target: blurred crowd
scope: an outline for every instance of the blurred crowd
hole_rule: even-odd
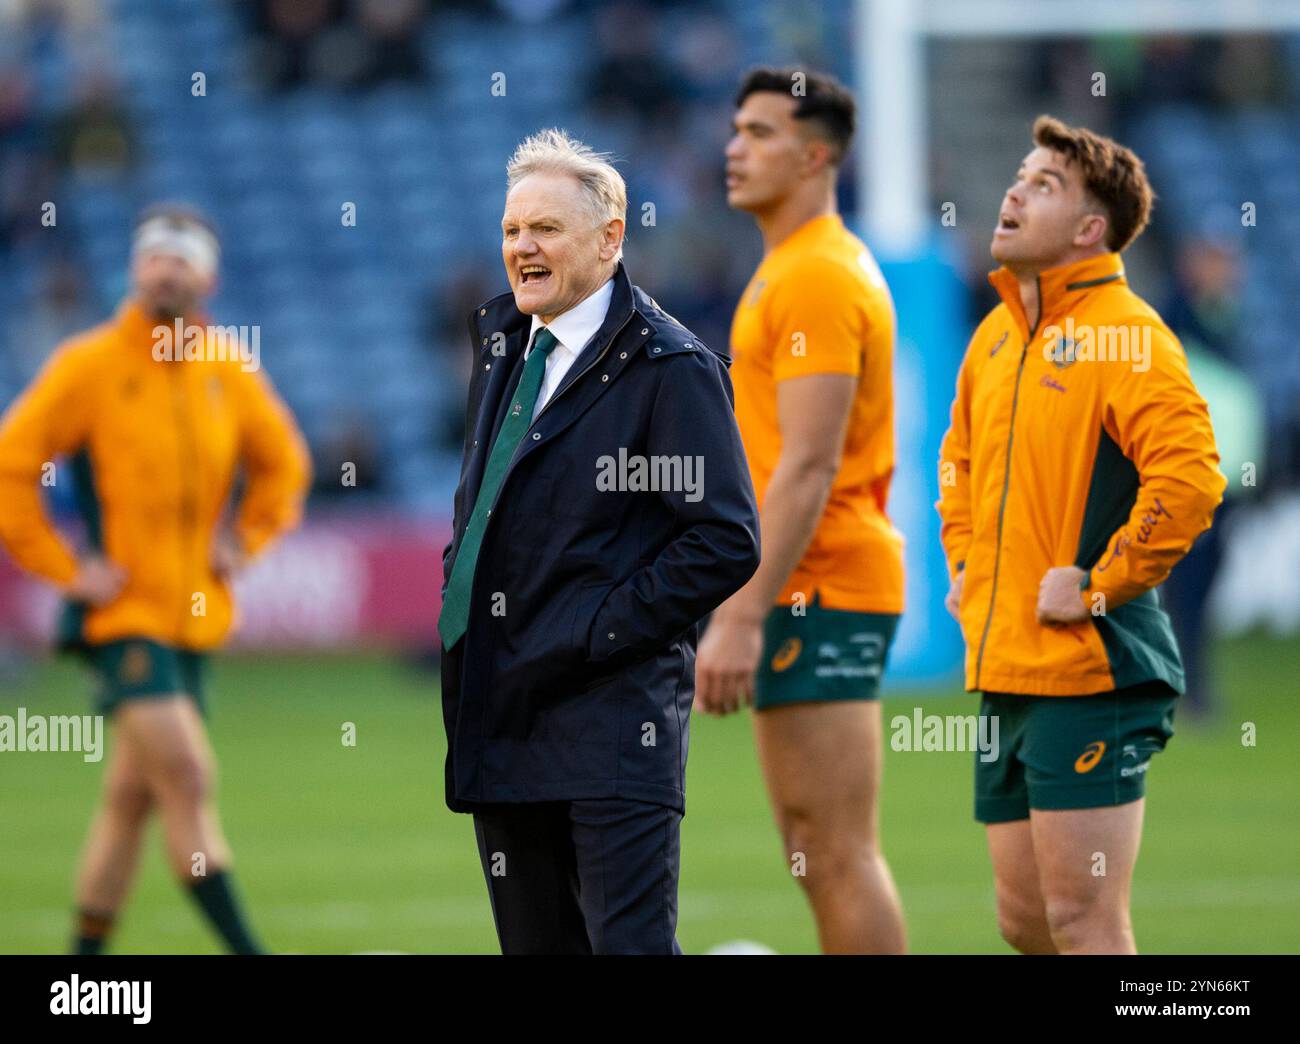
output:
[[[258,0],[233,5],[244,32],[243,87],[264,96],[297,92],[359,92],[401,83],[438,89],[438,26],[446,17],[481,19],[485,34],[508,22],[544,31],[549,18],[584,22],[592,58],[553,72],[566,80],[584,118],[607,130],[612,147],[628,180],[630,199],[654,201],[629,213],[629,256],[635,258],[636,276],[707,340],[725,344],[734,297],[757,260],[758,241],[749,224],[727,211],[720,170],[735,87],[743,69],[757,59],[738,42],[734,26],[736,4],[574,0]],[[75,234],[42,235],[41,206],[57,194],[52,186],[97,182],[130,185],[155,158],[140,146],[135,100],[117,77],[107,28],[119,3],[100,0],[7,0],[0,10],[0,262],[40,267],[36,296],[3,320],[0,400],[17,389],[56,341],[104,314],[116,303],[94,293]],[[453,381],[464,374],[463,315],[474,302],[500,292],[503,274],[483,251],[468,250],[461,260],[441,261],[430,286],[421,335]],[[849,6],[841,2],[829,14],[810,4],[781,13],[765,10],[750,19],[780,52],[847,75],[848,54],[830,60]],[[359,446],[373,462],[373,491],[395,493],[384,480],[383,452],[360,415],[339,415],[314,448],[330,457],[338,446]],[[463,420],[452,405],[433,427],[438,452],[458,457]]]
[[[71,172],[90,180],[129,178],[139,161],[138,146],[102,35],[105,13],[99,0],[80,3],[0,2],[0,264],[5,270],[30,256],[40,257],[40,295],[34,308],[2,317],[5,329],[0,330],[9,359],[0,359],[0,369],[29,374],[56,342],[99,318],[97,304],[88,299],[82,259],[68,238],[43,235],[58,213],[46,214],[64,177]]]
[[[364,92],[396,83],[436,89],[442,76],[436,43],[446,18],[481,20],[484,34],[507,22],[544,32],[555,17],[581,21],[591,57],[553,69],[572,84],[584,120],[607,131],[629,183],[628,255],[636,278],[708,342],[725,344],[735,298],[759,257],[753,226],[725,206],[720,165],[735,86],[743,69],[758,61],[805,61],[850,79],[852,3],[759,5],[730,0],[699,3],[565,0],[230,0],[242,30],[245,88],[263,97],[292,92]],[[91,291],[90,269],[73,236],[47,236],[40,217],[57,184],[129,183],[157,158],[142,145],[137,102],[119,79],[108,26],[123,0],[0,0],[0,267],[20,266],[35,295],[0,319],[0,398],[13,393],[57,340],[103,316],[115,303]],[[1016,74],[1034,109],[1079,116],[1078,85],[1092,69],[1107,69],[1109,104],[1093,125],[1124,138],[1154,105],[1191,105],[1219,115],[1262,105],[1289,113],[1295,135],[1300,52],[1292,40],[1245,37],[1068,40],[1028,49]],[[1157,220],[1137,263],[1157,284],[1142,286],[1181,337],[1249,383],[1262,380],[1240,340],[1248,244],[1239,227],[1172,227]],[[466,371],[463,316],[472,304],[501,290],[503,275],[489,252],[474,249],[432,274],[418,336],[454,385]],[[399,493],[386,478],[385,449],[361,415],[342,415],[316,439],[316,451],[328,460],[345,450],[371,462],[366,484],[377,497]],[[1300,485],[1300,408],[1269,412],[1269,445],[1282,448],[1260,484]],[[972,229],[962,255],[975,315],[988,305],[986,230]],[[463,424],[454,394],[432,428],[433,452],[457,457]],[[938,139],[933,142],[936,202],[963,162]],[[852,211],[855,171],[844,176],[842,205]],[[995,201],[1005,186],[991,183],[967,188]],[[954,91],[937,68],[931,91]]]

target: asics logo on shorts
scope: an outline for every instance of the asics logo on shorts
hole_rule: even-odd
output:
[[[1091,771],[1101,759],[1106,749],[1106,744],[1101,741],[1094,741],[1088,745],[1083,754],[1078,757],[1074,764],[1074,771],[1081,774]]]
[[[147,647],[143,645],[132,645],[125,652],[119,666],[119,680],[125,684],[137,684],[144,681],[148,676],[151,669],[151,658]]]
[[[774,672],[780,672],[786,670],[797,660],[802,648],[801,640],[795,636],[787,639],[772,657],[771,668]]]

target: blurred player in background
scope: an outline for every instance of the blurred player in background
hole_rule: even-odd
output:
[[[1131,151],[1100,135],[1041,116],[1034,126],[1034,145],[1005,195],[990,252],[1003,266],[989,276],[1002,301],[977,328],[960,369],[951,425],[941,448],[939,513],[952,582],[947,604],[961,624],[967,645],[966,686],[984,692],[981,713],[999,721],[998,756],[976,762],[976,818],[987,825],[1002,935],[1013,947],[1031,953],[1135,953],[1128,898],[1142,831],[1146,769],[1171,736],[1174,705],[1185,684],[1179,651],[1155,590],[1208,525],[1225,487],[1206,404],[1192,383],[1182,347],[1154,310],[1128,288],[1120,255],[1147,224],[1153,196],[1142,163]]]
[[[697,703],[706,712],[727,714],[752,701],[757,748],[777,822],[794,870],[812,905],[824,953],[901,953],[906,947],[901,905],[878,842],[877,801],[881,768],[881,715],[877,687],[903,606],[903,544],[885,512],[894,463],[892,372],[894,313],[889,291],[866,246],[846,229],[836,210],[836,179],[854,131],[855,107],[849,91],[829,77],[796,69],[758,69],[747,75],[738,94],[733,136],[726,150],[728,202],[754,216],[764,239],[764,257],[737,307],[732,332],[737,416],[761,509],[762,562],[752,581],[716,610],[700,647],[697,663]]]
[[[298,427],[247,349],[216,335],[203,310],[218,277],[219,242],[207,219],[185,208],[166,206],[145,211],[135,230],[131,266],[132,292],[113,319],[61,345],[0,422],[0,538],[19,565],[59,586],[67,599],[60,644],[84,653],[99,679],[96,711],[110,717],[117,728],[105,775],[102,802],[89,831],[76,884],[76,953],[100,952],[132,883],[147,818],[155,810],[162,820],[168,863],[233,953],[261,952],[237,901],[230,871],[231,855],[219,822],[214,798],[215,763],[203,723],[206,654],[221,643],[233,621],[230,581],[249,559],[298,521],[309,476],[309,458]],[[77,556],[52,525],[41,503],[41,486],[72,481],[85,521],[88,549]],[[237,516],[228,521],[226,509],[241,464],[245,484]]]

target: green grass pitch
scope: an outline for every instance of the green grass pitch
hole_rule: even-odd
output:
[[[469,818],[448,813],[441,799],[443,742],[435,679],[379,655],[217,659],[213,673],[213,738],[221,763],[221,809],[236,858],[238,881],[258,932],[275,950],[297,952],[495,952],[495,942]],[[1300,774],[1294,753],[1300,722],[1300,643],[1256,638],[1222,643],[1214,651],[1227,702],[1213,725],[1179,722],[1178,734],[1150,771],[1147,823],[1132,903],[1139,947],[1148,952],[1300,952]],[[734,939],[754,939],[784,953],[816,951],[812,923],[770,823],[745,715],[721,721],[697,717],[692,732],[678,938],[688,953]],[[888,752],[883,797],[883,841],[905,903],[911,946],[915,952],[1010,952],[997,935],[983,830],[971,819],[971,754]],[[60,952],[68,940],[74,863],[97,795],[102,768],[72,753],[0,752],[0,952]],[[115,952],[208,953],[219,949],[164,865],[155,824],[134,894],[119,923]],[[48,662],[0,694],[0,713],[85,713],[89,681],[74,662]],[[887,698],[886,721],[924,701],[927,712],[973,713],[977,701],[953,688]],[[1257,745],[1242,746],[1241,727],[1247,720],[1257,727]],[[357,746],[342,746],[342,723],[356,723]]]

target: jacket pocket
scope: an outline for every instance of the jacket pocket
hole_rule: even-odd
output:
[[[590,663],[590,636],[593,624],[606,598],[616,585],[605,583],[581,586],[575,598],[575,605],[570,627],[570,647],[578,654],[579,662],[585,664]]]

